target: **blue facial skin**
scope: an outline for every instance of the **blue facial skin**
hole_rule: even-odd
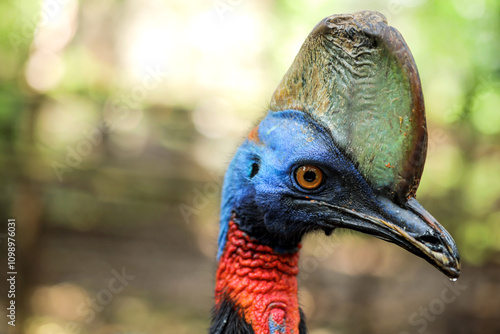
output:
[[[304,234],[310,231],[323,229],[327,234],[334,230],[331,223],[334,219],[341,227],[343,220],[340,214],[318,210],[318,204],[311,204],[310,200],[321,201],[356,209],[357,202],[377,210],[375,205],[370,205],[376,196],[352,163],[337,149],[329,131],[303,112],[292,110],[272,112],[260,123],[258,132],[259,142],[247,140],[239,147],[226,173],[223,186],[218,258],[222,255],[226,240],[229,221],[233,218],[243,231],[279,252],[289,252],[294,251]],[[320,187],[312,191],[305,190],[296,183],[295,170],[302,165],[313,165],[319,167],[324,174],[323,181]]]

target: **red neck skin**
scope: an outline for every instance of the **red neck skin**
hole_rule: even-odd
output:
[[[243,311],[241,316],[251,325],[256,334],[298,334],[300,318],[298,299],[297,295],[298,289],[297,281],[299,253],[285,254],[278,254],[270,247],[259,244],[257,240],[251,238],[244,232],[240,230],[236,223],[230,221],[227,241],[219,265],[216,276],[216,305],[220,305],[224,297],[228,298]]]

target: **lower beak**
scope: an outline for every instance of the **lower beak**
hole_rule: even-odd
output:
[[[370,206],[356,205],[352,207],[347,207],[335,205],[322,201],[315,201],[314,204],[319,205],[328,218],[324,222],[329,226],[347,228],[365,233],[393,243],[424,259],[452,279],[458,278],[460,274],[460,257],[456,244],[450,235],[420,204],[415,198],[411,198],[401,206],[382,196],[378,196]]]

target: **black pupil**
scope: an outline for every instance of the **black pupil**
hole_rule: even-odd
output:
[[[312,182],[316,180],[316,173],[313,171],[306,171],[303,176],[304,180],[307,182]]]

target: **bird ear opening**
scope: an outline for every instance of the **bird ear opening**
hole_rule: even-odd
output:
[[[260,166],[259,163],[255,162],[252,165],[250,176],[250,178],[253,178],[259,171]]]

